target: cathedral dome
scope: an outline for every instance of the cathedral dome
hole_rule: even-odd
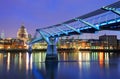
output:
[[[28,34],[26,28],[22,25],[18,30],[17,34],[17,38],[25,41],[28,39]]]

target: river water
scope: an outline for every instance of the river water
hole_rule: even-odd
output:
[[[0,79],[120,79],[120,55],[119,53],[111,52],[101,52],[77,51],[63,51],[58,53],[58,57],[59,61],[58,62],[50,63],[45,63],[45,52],[34,52],[31,54],[26,53],[28,52],[5,52],[7,53],[1,52],[0,55]]]

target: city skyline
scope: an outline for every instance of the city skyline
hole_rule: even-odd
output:
[[[90,12],[100,8],[103,6],[105,6],[113,3],[119,0],[109,0],[104,1],[100,0],[95,1],[93,0],[82,1],[78,0],[71,1],[59,0],[61,1],[53,0],[46,0],[48,1],[37,0],[35,1],[29,0],[29,3],[28,0],[13,0],[11,1],[7,0],[3,0],[5,1],[0,1],[0,10],[1,8],[0,17],[0,33],[1,33],[3,29],[5,33],[6,38],[7,37],[15,37],[18,35],[16,34],[18,30],[21,26],[23,23],[24,25],[30,34],[34,35],[35,30],[38,28],[46,27],[60,23],[73,18]],[[102,34],[118,34],[118,32],[114,33],[113,32],[109,33],[108,32],[104,32],[102,33],[97,33],[97,35],[89,36],[89,33],[88,35],[90,39],[90,37],[94,38],[92,37],[98,38],[96,37]],[[83,35],[82,37],[82,35],[80,37],[84,38],[87,36]],[[120,38],[119,35],[118,38]],[[9,31],[8,29],[9,27]]]

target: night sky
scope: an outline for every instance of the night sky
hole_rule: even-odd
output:
[[[20,28],[23,23],[26,28],[27,28],[28,33],[34,35],[36,29],[39,28],[46,27],[60,23],[71,19],[95,10],[107,5],[108,5],[120,0],[0,0],[0,34],[3,30],[5,32],[5,36],[8,37],[16,37],[18,29]],[[101,33],[98,35],[108,33],[106,32],[102,32],[104,33]],[[84,37],[82,38],[88,37],[84,35]]]

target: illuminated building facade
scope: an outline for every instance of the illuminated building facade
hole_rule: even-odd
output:
[[[19,39],[5,38],[7,39],[0,39],[0,49],[26,49],[26,47],[24,45],[24,41]]]
[[[82,39],[75,39],[71,38],[67,39],[69,38],[65,39],[60,39],[59,42],[58,48],[68,48],[83,49],[120,49],[120,42],[118,39],[117,41],[117,36],[115,35],[103,35],[98,38],[100,39],[88,39],[90,40]]]
[[[104,36],[100,36],[99,39],[88,39],[90,40],[83,39],[85,40],[81,39],[68,38],[66,39],[59,39],[57,46],[57,48],[61,48],[65,49],[69,48],[72,49],[70,48],[81,49],[120,49],[120,40],[117,40],[117,37],[112,35],[106,36],[108,35],[102,35]],[[20,39],[17,39],[7,38],[5,39],[0,39],[0,49],[27,49],[27,46],[25,45],[25,41]],[[33,44],[32,48],[33,50],[36,49],[46,49],[47,47],[47,43],[44,41],[43,41]],[[31,37],[31,35],[29,35],[29,37],[30,39]],[[31,39],[28,40],[30,41]]]
[[[29,46],[25,43],[29,40],[28,35],[28,33],[25,27],[22,25],[18,30],[17,35],[17,39],[23,40],[24,41],[24,45],[27,49],[28,47]]]
[[[44,41],[36,43],[32,46],[32,49],[46,49],[47,47],[47,43]]]
[[[91,39],[89,40],[88,40],[90,44],[90,49],[103,49],[103,45],[102,45],[100,40],[98,39]]]
[[[25,43],[28,39],[28,34],[26,28],[22,25],[18,30],[17,34],[17,38],[24,41]]]

